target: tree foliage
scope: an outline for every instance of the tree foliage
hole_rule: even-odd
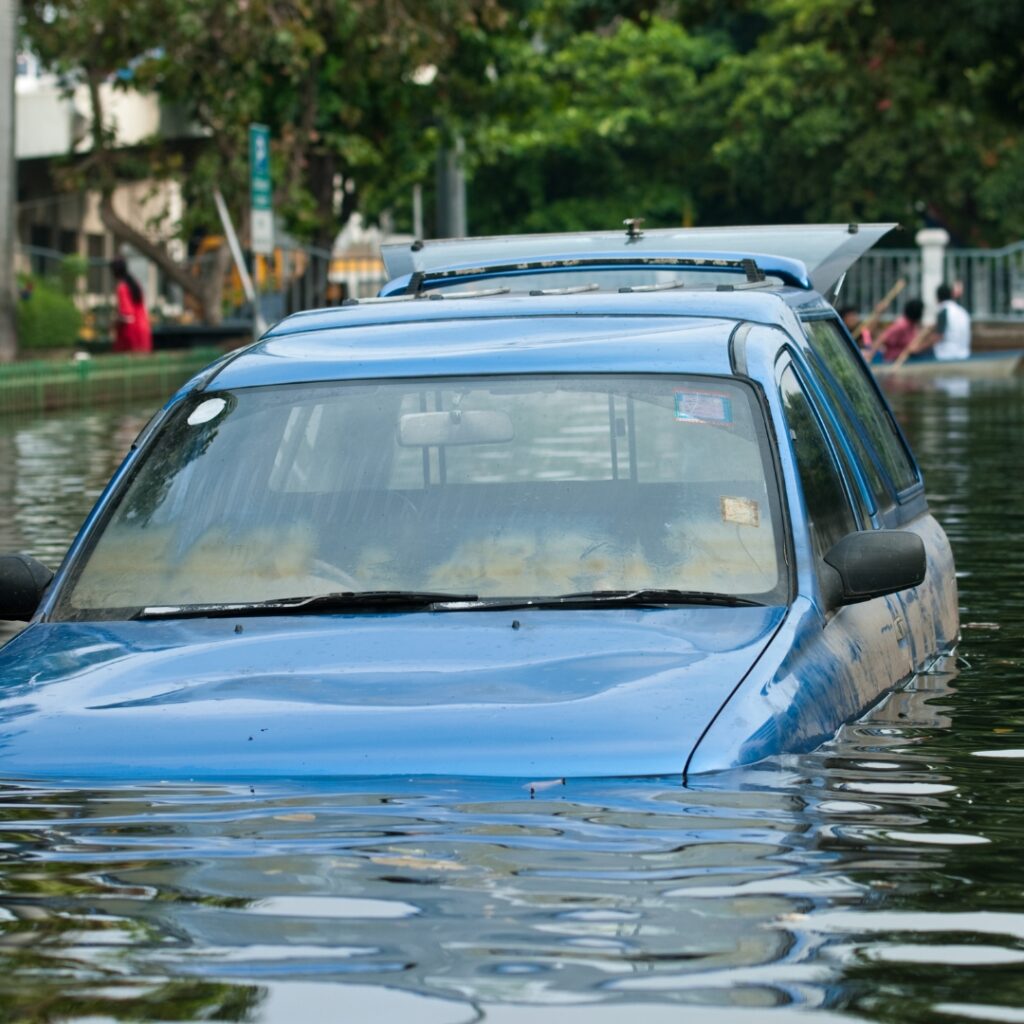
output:
[[[505,50],[498,88],[499,112],[478,125],[473,207],[485,217],[481,229],[609,226],[625,215],[646,215],[653,224],[691,219],[704,223],[894,219],[911,228],[930,222],[945,224],[962,244],[1000,243],[1024,235],[1024,193],[1015,185],[1024,166],[1024,7],[955,0],[932,6],[926,18],[912,0],[773,0],[615,5],[579,0],[534,11],[534,34]]]
[[[23,0],[23,28],[26,40],[47,66],[65,75],[69,84],[87,83],[92,100],[90,156],[73,164],[66,178],[70,187],[98,189],[104,223],[118,237],[152,258],[214,318],[219,300],[216,278],[196,278],[170,257],[165,248],[131,228],[114,210],[111,196],[117,181],[173,177],[183,186],[188,212],[178,230],[186,238],[198,231],[220,232],[212,196],[216,187],[223,193],[237,224],[244,224],[248,198],[248,125],[262,121],[272,130],[276,208],[288,229],[301,238],[328,244],[342,219],[359,203],[363,191],[384,206],[392,194],[386,186],[396,167],[422,172],[417,161],[430,95],[412,83],[417,67],[443,63],[462,31],[499,28],[502,10],[491,0],[266,0]],[[157,95],[189,125],[198,144],[186,147],[152,144],[130,152],[118,149],[99,86],[106,82]],[[343,203],[334,204],[340,183]]]
[[[247,125],[256,120],[271,126],[277,209],[293,234],[324,244],[354,208],[371,218],[390,209],[406,224],[411,184],[430,183],[436,150],[458,136],[465,139],[473,232],[609,227],[627,216],[645,216],[649,224],[895,219],[912,229],[929,222],[945,224],[962,244],[1003,243],[1024,235],[1024,5],[947,0],[923,10],[912,0],[429,0],[22,0],[25,33],[46,64],[93,84],[111,79],[158,95],[196,126],[201,141],[191,149],[116,151],[101,108],[93,126],[93,154],[75,173],[108,194],[113,181],[133,176],[176,176],[189,199],[182,233],[218,229],[210,196],[219,186],[240,223],[247,204]],[[108,223],[125,235],[108,206]]]

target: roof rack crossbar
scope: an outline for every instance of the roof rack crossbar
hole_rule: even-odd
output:
[[[685,283],[679,279],[651,284],[622,286],[618,288],[618,293],[637,293],[661,291],[678,289],[684,287]]]
[[[578,285],[561,288],[531,289],[529,292],[529,296],[562,295],[570,295],[599,290],[599,285],[596,283],[588,283],[586,284]]]
[[[441,282],[455,278],[535,271],[573,269],[583,269],[593,267],[626,267],[637,266],[692,269],[709,271],[720,270],[743,272],[749,281],[763,281],[765,276],[753,258],[689,257],[645,257],[640,255],[627,257],[581,258],[563,258],[488,265],[436,271],[417,271],[411,276],[408,288],[411,293],[422,293],[425,284]]]
[[[400,294],[388,296],[375,296],[345,299],[339,304],[343,307],[373,304],[382,304],[405,301],[426,300],[431,301],[449,298],[475,298],[499,295],[509,293],[511,289],[506,285],[492,288],[469,291],[446,291],[416,292],[409,294]]]
[[[507,286],[501,286],[497,287],[470,291],[437,291],[428,293],[428,297],[459,298],[475,298],[506,294],[512,290]]]

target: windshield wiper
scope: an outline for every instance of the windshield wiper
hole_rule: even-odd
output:
[[[524,608],[587,607],[617,606],[626,607],[658,607],[674,605],[708,605],[734,607],[745,606],[763,606],[762,602],[739,596],[715,592],[644,588],[632,590],[599,590],[536,598],[480,600],[468,610],[499,610]]]
[[[196,604],[144,607],[134,615],[134,619],[233,617],[253,615],[282,615],[340,611],[380,611],[430,610],[436,607],[478,601],[478,595],[438,592],[397,591],[348,591],[292,599],[255,602]]]
[[[547,609],[565,607],[589,608],[600,607],[661,607],[678,605],[761,606],[762,602],[734,595],[713,592],[647,588],[632,590],[600,590],[559,595],[553,597],[480,599],[478,595],[441,592],[381,591],[340,592],[294,599],[244,603],[197,604],[144,607],[134,615],[134,619],[208,618],[264,615],[269,616],[351,611],[356,612],[437,610],[463,611],[504,610],[531,608]]]

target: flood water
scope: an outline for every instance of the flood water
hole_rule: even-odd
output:
[[[530,790],[524,783],[402,779],[286,785],[47,786],[0,782],[0,1021],[420,1021],[432,1024],[579,1022],[997,1021],[1024,1021],[1024,717],[1021,633],[1024,622],[1024,479],[1019,452],[1024,424],[1024,385],[959,383],[893,396],[925,471],[933,509],[951,536],[958,564],[964,634],[958,663],[951,660],[820,751],[681,785],[678,778],[578,781]],[[0,550],[25,550],[55,565],[76,527],[150,410],[135,407],[0,423]]]

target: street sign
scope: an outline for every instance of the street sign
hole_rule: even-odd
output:
[[[252,123],[249,127],[250,199],[250,222],[251,248],[254,253],[262,255],[271,255],[274,249],[274,233],[270,168],[270,134],[268,126]]]

